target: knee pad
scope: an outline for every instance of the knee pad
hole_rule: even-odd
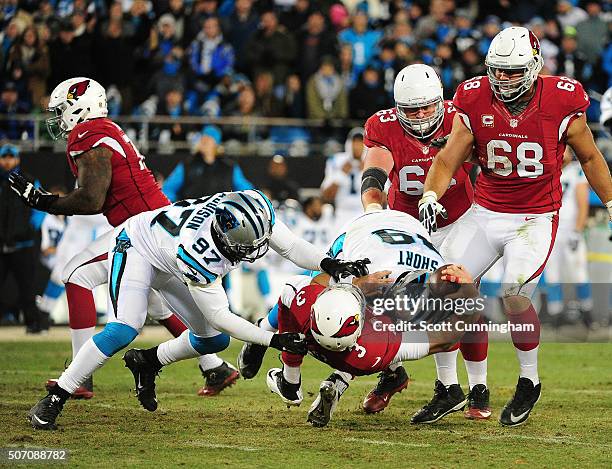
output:
[[[125,324],[116,322],[112,322],[107,324],[103,330],[92,338],[99,350],[105,355],[109,357],[113,355],[118,351],[130,344],[138,334],[137,330]]]
[[[230,342],[230,337],[226,334],[219,334],[213,337],[205,338],[196,336],[191,332],[189,332],[189,340],[192,347],[199,353],[203,355],[219,352],[227,348]]]

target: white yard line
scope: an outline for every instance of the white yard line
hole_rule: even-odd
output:
[[[370,444],[390,446],[420,447],[421,448],[432,446],[427,443],[415,443],[397,442],[385,440],[376,440],[361,438],[350,437],[348,438],[344,438],[344,441],[349,442],[365,443]]]

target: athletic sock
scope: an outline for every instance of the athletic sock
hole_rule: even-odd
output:
[[[456,362],[457,364],[458,347],[454,350],[446,352],[441,352],[434,354],[435,361],[438,380],[446,387],[448,387],[453,384],[458,384],[457,367]]]

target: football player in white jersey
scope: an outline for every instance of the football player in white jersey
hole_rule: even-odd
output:
[[[562,205],[559,211],[559,226],[555,243],[550,255],[545,272],[548,300],[548,311],[558,324],[564,306],[562,283],[571,283],[575,285],[583,322],[590,328],[593,303],[588,274],[587,249],[584,237],[584,231],[588,217],[589,201],[589,185],[578,161],[573,161],[563,168],[560,180],[563,192]]]
[[[360,128],[354,128],[349,133],[345,142],[345,151],[333,155],[326,161],[325,174],[321,187],[323,197],[326,201],[334,203],[335,209],[336,226],[342,227],[356,216],[362,212],[360,189],[362,165],[362,159],[364,151],[364,130]]]
[[[338,236],[327,253],[339,259],[370,258],[369,270],[376,273],[387,272],[389,284],[405,281],[409,278],[416,281],[424,282],[426,275],[444,264],[443,259],[433,245],[426,229],[413,216],[394,210],[373,210],[358,217],[347,225],[347,231]],[[363,402],[363,407],[366,412],[378,412],[387,406],[391,397],[405,388],[408,383],[408,375],[400,361],[392,364],[381,373],[379,382],[374,390],[370,392]],[[242,376],[248,379],[253,378],[260,369],[267,347],[252,343],[244,345],[238,358],[238,363]],[[269,387],[271,380],[275,383],[273,392],[283,394],[283,389],[289,394],[299,395],[299,366],[297,372],[285,364],[281,373],[276,373],[272,378],[268,377]],[[335,405],[329,402],[329,396],[320,395],[310,410],[316,422],[328,421]],[[339,391],[332,396],[336,403],[352,377],[347,373],[336,371],[322,384],[332,385]],[[265,330],[274,331],[278,330],[278,307],[259,323],[259,327]],[[428,353],[428,341],[416,341],[415,347],[422,345],[423,349],[415,350],[413,355],[420,358]],[[305,285],[299,276],[286,283],[290,289],[298,290]],[[378,402],[381,397],[385,401],[383,406]],[[287,306],[286,298],[280,300]]]
[[[222,277],[245,261],[253,261],[263,256],[270,247],[304,268],[324,271],[337,278],[343,275],[363,275],[367,273],[364,262],[349,262],[327,257],[309,243],[297,237],[281,222],[276,220],[271,202],[260,191],[248,191],[216,194],[205,198],[186,200],[132,217],[115,229],[108,257],[109,287],[109,321],[103,330],[87,341],[47,395],[30,410],[28,418],[35,429],[57,429],[55,421],[67,399],[93,372],[105,364],[110,357],[133,341],[143,326],[146,318],[149,294],[152,287],[189,328],[179,337],[147,350],[131,349],[123,356],[126,365],[134,374],[137,396],[143,407],[150,411],[156,410],[155,378],[163,366],[181,360],[220,351],[229,346],[229,336],[295,353],[305,353],[305,342],[300,334],[275,334],[263,330],[230,312],[226,294],[221,284]]]

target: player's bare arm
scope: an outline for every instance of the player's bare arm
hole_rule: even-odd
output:
[[[612,180],[608,166],[602,154],[597,147],[594,142],[592,134],[587,124],[585,114],[579,118],[574,120],[570,125],[567,132],[567,144],[572,147],[581,165],[585,175],[590,185],[602,201],[607,207],[612,220]]]
[[[473,135],[461,120],[460,115],[455,115],[451,132],[448,141],[444,147],[435,158],[425,180],[424,190],[424,194],[430,191],[436,192],[437,199],[442,197],[448,188],[453,176],[464,162],[465,162],[471,157],[474,140]]]
[[[372,147],[367,149],[364,164],[364,170],[362,174],[362,183],[361,187],[362,201],[363,206],[366,211],[374,209],[382,209],[385,197],[384,190],[385,184],[394,164],[391,152],[385,148],[379,147]]]
[[[54,213],[69,215],[84,214],[95,214],[101,212],[112,177],[112,167],[111,162],[112,152],[108,149],[104,147],[96,147],[79,156],[76,162],[78,169],[78,188],[73,191],[65,197],[59,198],[50,206]]]

